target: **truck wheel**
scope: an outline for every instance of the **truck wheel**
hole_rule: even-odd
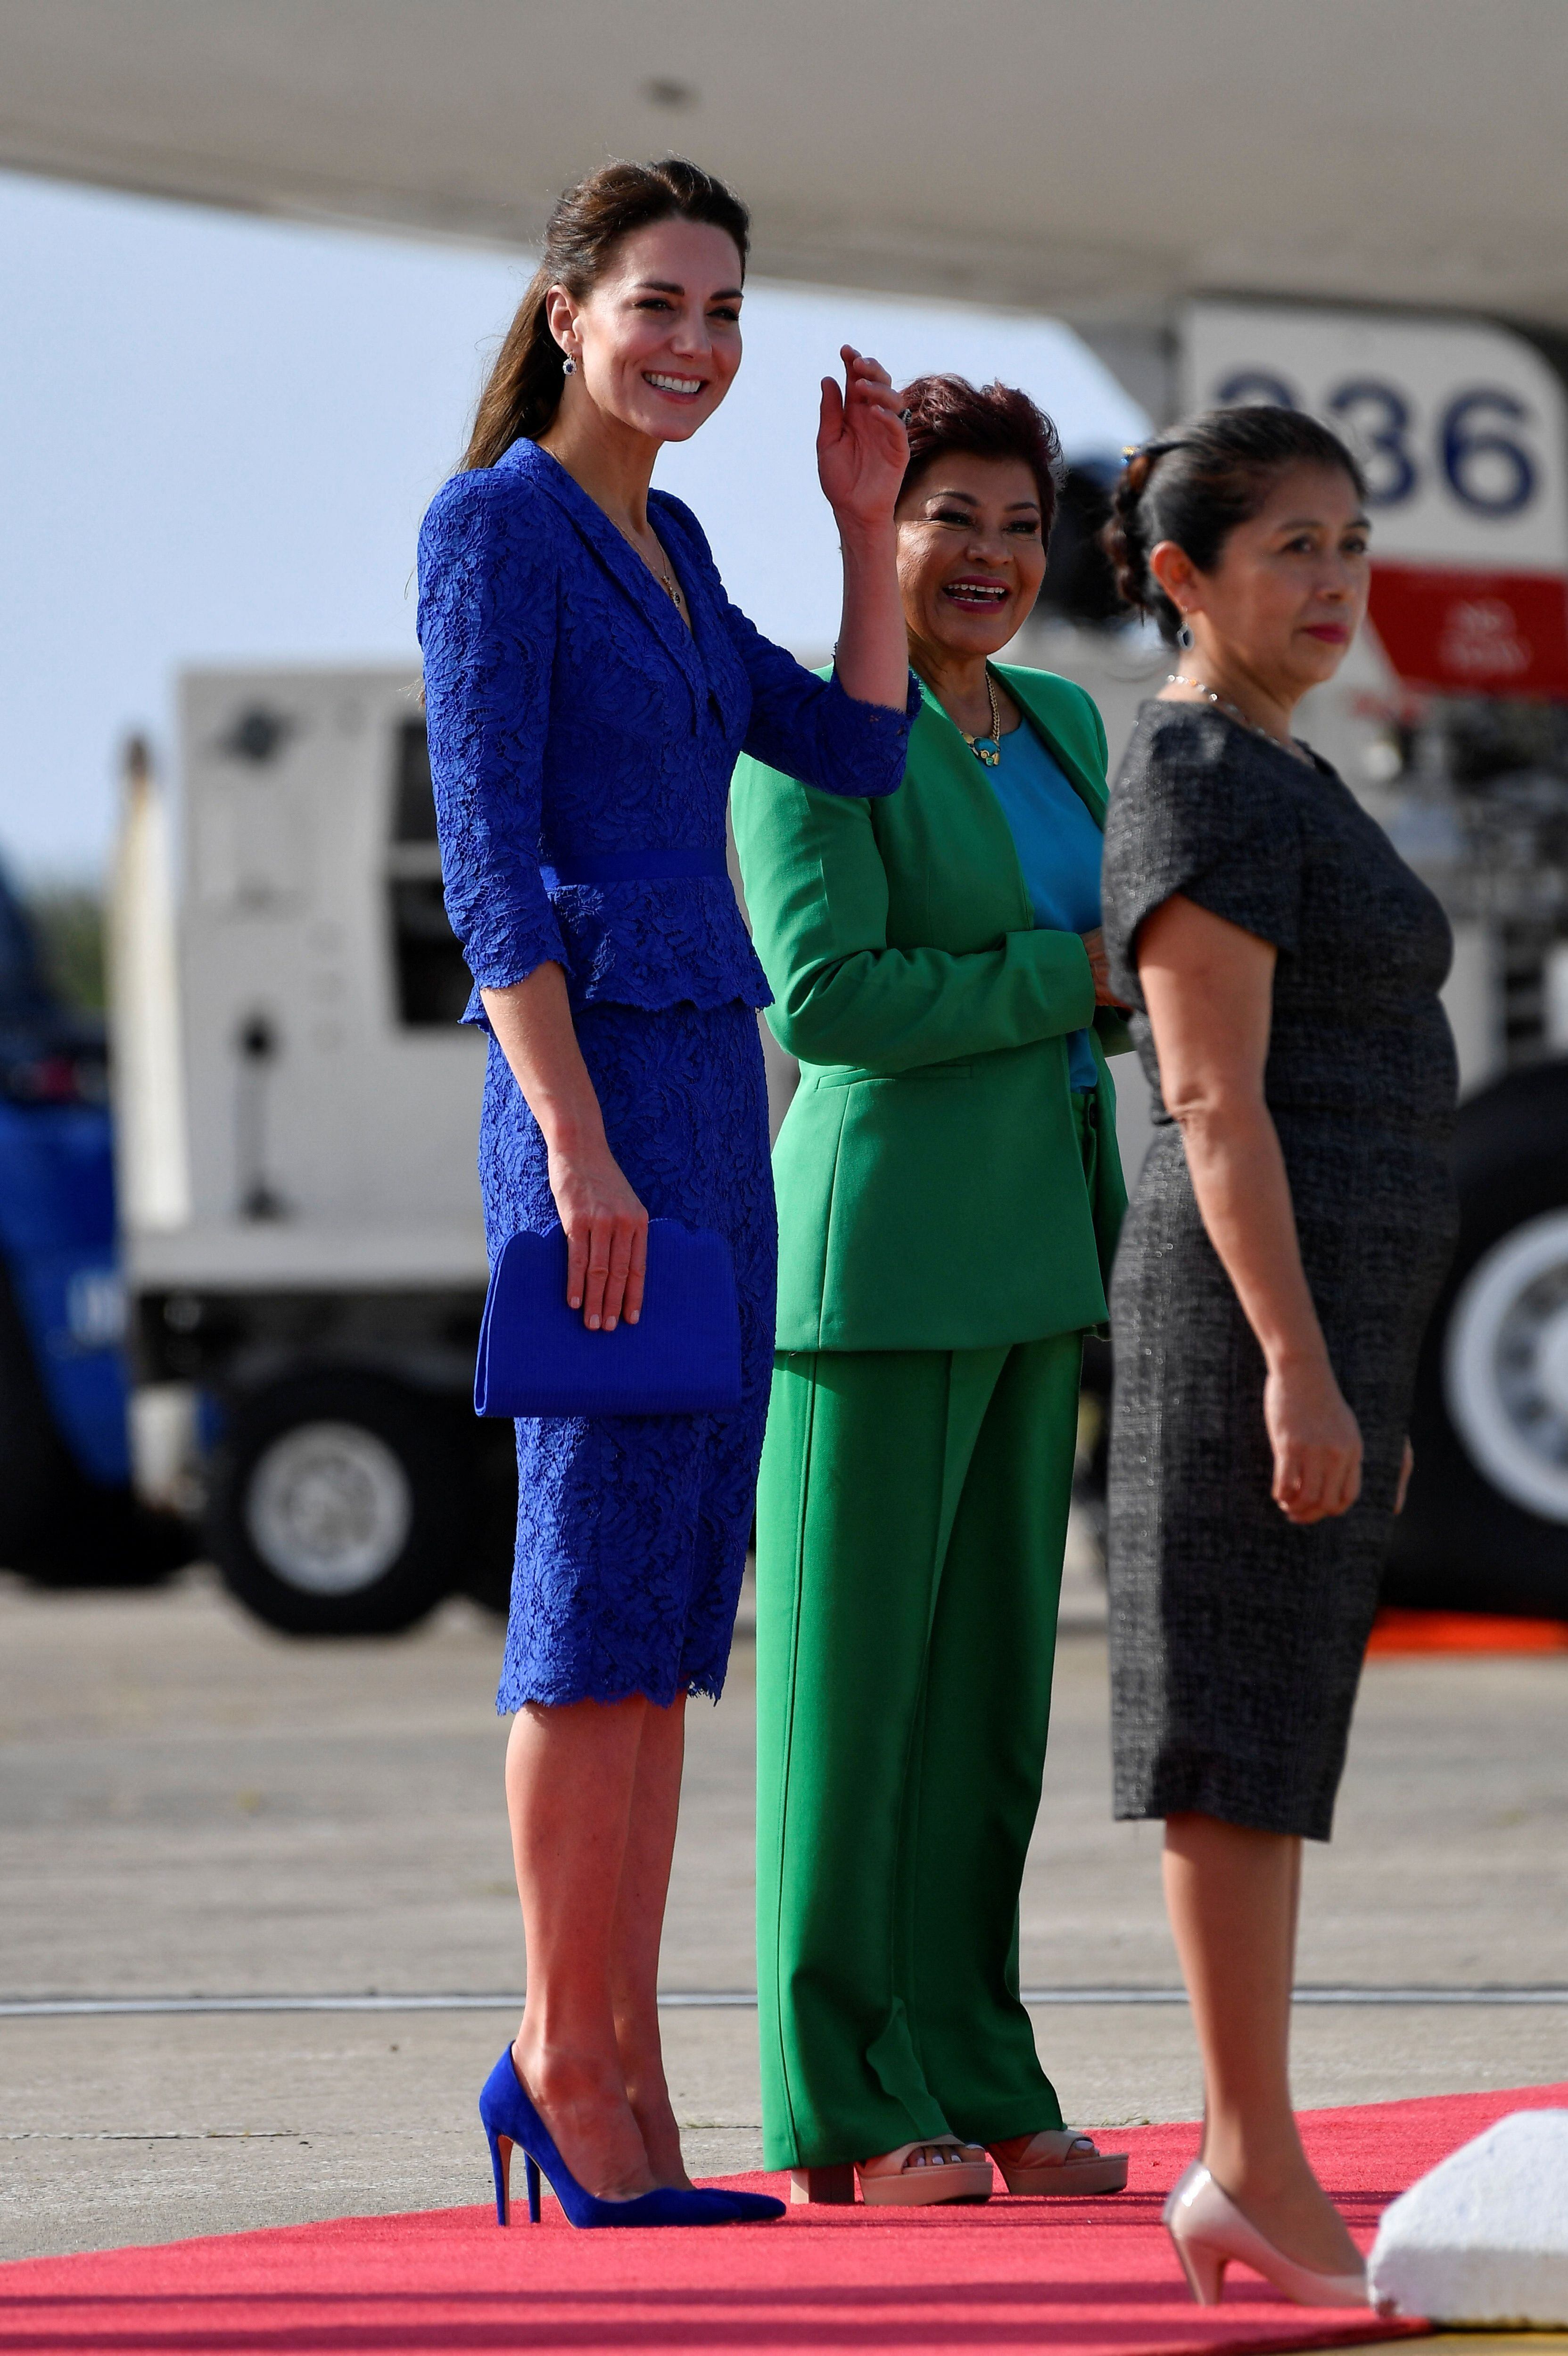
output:
[[[1553,1065],[1513,1075],[1467,1103],[1461,1115],[1455,1154],[1462,1230],[1455,1263],[1423,1345],[1412,1421],[1417,1467],[1384,1592],[1391,1603],[1568,1619],[1568,1066]]]
[[[463,1483],[460,1459],[450,1441],[441,1406],[383,1378],[347,1370],[299,1376],[252,1396],[235,1410],[217,1462],[209,1519],[213,1554],[231,1592],[269,1625],[296,1634],[388,1633],[406,1629],[426,1614],[454,1584],[455,1535],[462,1518]]]

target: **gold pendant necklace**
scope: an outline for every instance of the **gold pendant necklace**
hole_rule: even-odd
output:
[[[656,575],[678,611],[684,614],[684,601],[680,586],[671,571],[668,558],[657,535],[652,535],[659,557],[659,571]],[[639,556],[640,562],[647,562],[642,552],[631,535],[612,516],[611,520],[621,536]]]
[[[679,585],[671,571],[661,543],[655,541],[659,548],[662,584],[678,610],[682,607],[682,595]]]
[[[991,733],[989,737],[974,735],[960,727],[959,733],[977,760],[986,766],[993,767],[999,765],[1001,743],[1000,714],[991,674],[988,669],[985,675],[991,722]]]

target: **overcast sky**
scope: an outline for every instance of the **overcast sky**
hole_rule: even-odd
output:
[[[415,654],[412,569],[419,516],[458,455],[483,368],[529,274],[526,257],[264,221],[0,175],[0,501],[5,552],[0,571],[0,856],[25,879],[92,877],[102,870],[114,819],[116,748],[128,729],[144,729],[170,769],[172,681],[184,665],[412,660]],[[876,352],[898,380],[932,368],[1021,382],[1053,413],[1071,455],[1114,449],[1144,430],[1143,415],[1074,336],[1056,323],[758,284],[746,301],[746,361],[725,407],[686,449],[666,454],[657,477],[697,509],[735,598],[772,637],[813,652],[830,644],[837,616],[836,551],[811,458],[818,382],[843,340]]]

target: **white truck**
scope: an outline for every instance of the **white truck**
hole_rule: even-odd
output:
[[[113,1031],[122,1218],[141,1390],[133,1421],[145,1488],[167,1502],[204,1510],[214,1552],[233,1591],[274,1624],[306,1633],[407,1625],[455,1586],[504,1594],[515,1496],[510,1427],[477,1421],[470,1407],[474,1349],[488,1271],[474,1164],[485,1041],[457,1023],[468,982],[445,914],[418,680],[402,671],[192,673],[181,696],[182,777],[172,847],[164,810],[145,789],[127,806],[113,914]]]
[[[487,1273],[474,1164],[484,1041],[456,1025],[468,981],[445,917],[418,680],[401,671],[194,673],[184,682],[177,824],[145,787],[129,799],[116,895],[114,1039],[122,1212],[141,1381],[135,1420],[144,1490],[160,1503],[202,1504],[214,1553],[232,1590],[276,1626],[319,1633],[404,1626],[455,1587],[497,1603],[505,1596],[515,1492],[510,1431],[471,1414],[473,1353]],[[1337,682],[1304,706],[1300,721],[1445,899],[1458,940],[1449,999],[1465,1087],[1456,1162],[1465,1225],[1455,1269],[1430,1333],[1414,1419],[1418,1470],[1388,1591],[1394,1600],[1568,1616],[1568,514],[1563,389],[1554,368],[1516,334],[1487,325],[1258,305],[1195,304],[1185,319],[1183,400],[1284,398],[1337,418],[1367,455],[1376,521],[1372,626]],[[1080,680],[1101,701],[1115,754],[1170,658],[1144,634],[1058,616],[1034,626],[1016,652]],[[1116,1066],[1130,1175],[1147,1143],[1147,1098],[1130,1058]],[[768,1041],[776,1116],[789,1098],[790,1071]]]

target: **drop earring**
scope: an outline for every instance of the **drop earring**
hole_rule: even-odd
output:
[[[1184,620],[1179,626],[1176,637],[1177,646],[1184,651],[1189,651],[1193,648],[1194,638],[1190,626]]]
[[[563,364],[563,374],[569,375],[575,373],[576,369],[576,364],[574,359],[569,355],[564,358]]]

